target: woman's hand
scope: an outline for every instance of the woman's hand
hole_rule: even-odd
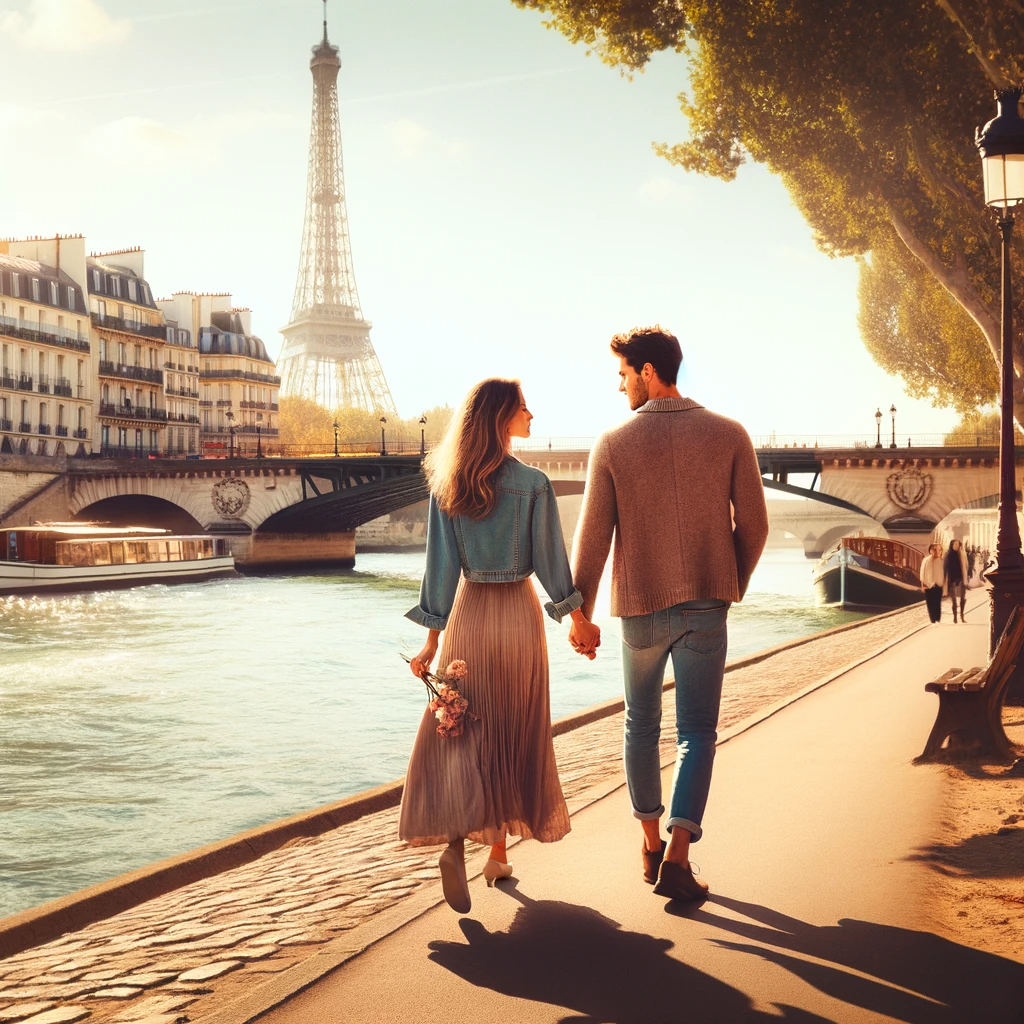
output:
[[[572,623],[569,633],[569,640],[575,651],[591,660],[596,659],[596,651],[601,642],[601,631],[599,627],[588,620],[582,612],[578,609],[572,613]]]
[[[425,673],[429,672],[433,660],[436,655],[439,641],[440,631],[431,629],[428,634],[428,639],[422,650],[410,660],[410,667],[414,676],[421,679]]]

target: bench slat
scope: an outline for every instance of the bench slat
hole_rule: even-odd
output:
[[[943,685],[950,680],[959,675],[962,671],[962,669],[957,667],[949,669],[936,679],[930,685]]]

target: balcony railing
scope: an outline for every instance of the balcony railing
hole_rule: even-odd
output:
[[[167,395],[171,396],[194,399],[198,398],[198,392],[187,389],[180,389],[166,388],[165,390]]]
[[[280,377],[233,369],[220,369],[216,370],[205,370],[200,372],[200,378],[205,379],[241,379],[276,385],[280,385]]]
[[[29,391],[33,390],[33,379],[31,376],[21,375],[18,380],[17,386],[18,390]]]
[[[97,327],[150,338],[166,342],[166,327],[162,325],[153,325],[109,315],[102,315],[92,312],[91,319],[93,324]]]
[[[37,430],[40,435],[51,435],[51,429],[50,425],[39,423]]]
[[[244,400],[240,402],[240,407],[244,409],[250,409],[263,410],[278,411],[278,403],[274,403],[251,401]]]
[[[202,407],[212,407],[213,403],[211,400],[200,400],[199,405]]]
[[[70,332],[60,327],[8,317],[0,317],[0,334],[19,339],[84,352],[90,351],[90,345],[87,337],[76,332]]]
[[[228,399],[221,399],[217,400],[216,404],[218,408],[225,407],[229,407],[233,405],[232,400]]]
[[[234,435],[251,435],[255,437],[257,433],[257,427],[254,425],[238,425],[233,428]],[[203,426],[202,433],[206,434],[227,436],[231,433],[231,428],[223,427],[212,428]],[[260,426],[259,431],[261,436],[265,437],[269,436],[273,437],[279,434],[278,428]]]
[[[37,379],[36,386],[37,393],[49,394],[50,390],[50,382],[48,376],[41,376]]]
[[[99,375],[142,381],[163,385],[163,372],[158,369],[121,364],[106,360],[99,360]]]
[[[57,425],[54,429],[55,435],[59,437],[68,437],[68,427],[65,425]]]
[[[168,422],[198,424],[200,422],[199,417],[193,414],[168,413]]]
[[[69,379],[61,377],[56,379],[52,385],[52,394],[68,397],[72,397],[73,393],[71,383]]]
[[[8,432],[12,431],[13,427],[12,420],[5,418],[0,418],[0,431],[4,431]]]
[[[86,439],[88,436],[88,430],[84,427],[74,429],[73,436],[78,439]]]
[[[147,420],[159,422],[167,422],[167,411],[162,409],[150,408],[128,404],[122,405],[112,403],[100,402],[100,416],[104,417],[137,420]]]
[[[19,424],[19,433],[31,433],[31,423],[29,422],[21,421]]]
[[[117,446],[104,445],[100,447],[99,456],[106,458],[126,458],[130,459],[141,458],[158,457],[160,453],[158,448],[146,447],[139,447]]]
[[[13,389],[15,388],[15,380],[7,373],[2,373],[0,376],[0,388]]]

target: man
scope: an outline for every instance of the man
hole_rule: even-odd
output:
[[[624,761],[633,814],[642,824],[644,878],[660,896],[689,901],[704,899],[709,888],[693,876],[689,860],[689,844],[698,840],[710,785],[727,645],[726,624],[729,604],[742,598],[767,538],[768,522],[760,472],[750,439],[740,424],[711,412],[680,394],[675,384],[682,356],[677,338],[659,327],[633,330],[613,337],[610,348],[619,359],[620,387],[636,416],[599,438],[591,454],[585,496],[573,554],[573,579],[584,599],[583,610],[589,619],[613,537],[611,613],[621,619],[626,712]],[[670,837],[667,847],[660,837],[662,806],[659,747],[663,678],[670,657],[676,681],[677,758],[667,825]],[[570,631],[570,640],[584,654],[585,639]]]

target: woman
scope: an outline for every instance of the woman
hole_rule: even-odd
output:
[[[418,604],[407,616],[429,629],[427,643],[410,665],[418,677],[433,664],[442,630],[441,671],[453,660],[465,661],[468,674],[460,687],[478,721],[468,723],[461,737],[438,736],[434,714],[425,712],[416,738],[406,778],[400,818],[400,837],[412,845],[448,844],[439,861],[445,899],[456,912],[467,913],[471,905],[464,858],[465,838],[492,846],[483,872],[488,883],[512,875],[506,852],[507,834],[549,842],[560,840],[571,827],[557,772],[550,725],[547,653],[541,608],[530,577],[535,571],[549,597],[545,610],[557,621],[571,614],[580,648],[592,658],[601,634],[579,611],[584,599],[573,586],[552,486],[544,474],[511,457],[511,438],[529,436],[531,418],[517,381],[490,378],[472,388],[440,448],[425,459],[430,489],[426,566]]]
[[[944,560],[944,573],[947,592],[951,600],[954,624],[957,622],[957,605],[959,600],[959,612],[961,621],[965,621],[966,588],[969,576],[967,556],[962,547],[961,541],[954,538],[951,542]]]
[[[922,560],[920,574],[921,588],[924,593],[931,623],[936,624],[941,620],[941,604],[945,579],[943,561],[941,553],[941,546],[937,544],[931,544],[928,549],[928,553]]]

